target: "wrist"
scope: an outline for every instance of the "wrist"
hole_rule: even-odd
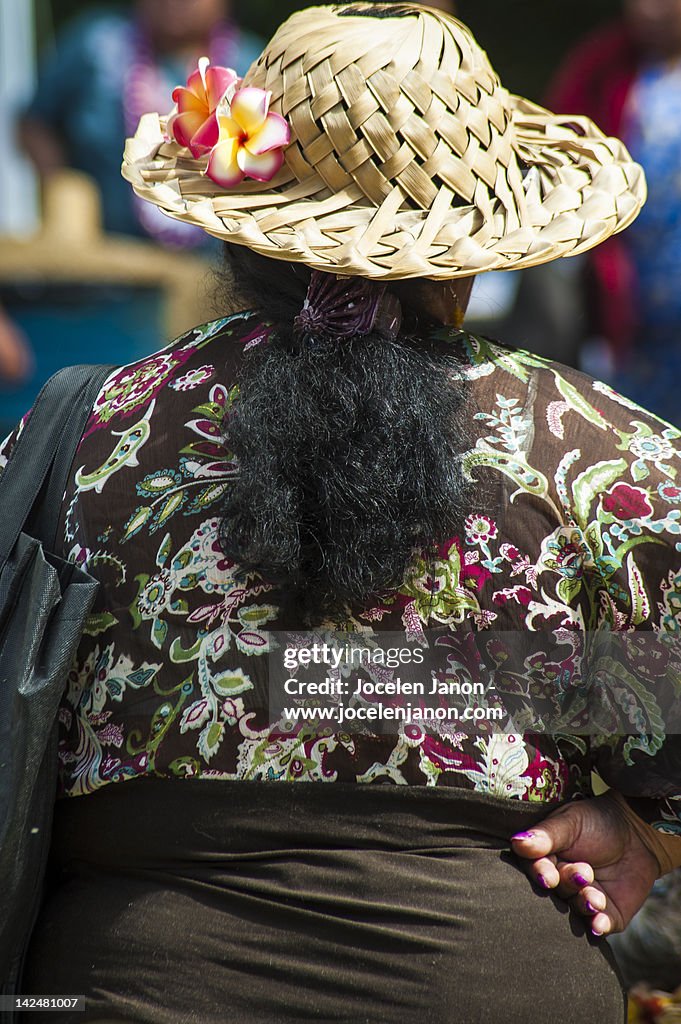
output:
[[[623,795],[616,791],[610,790],[603,796],[613,804],[625,820],[627,824],[655,860],[658,868],[657,878],[681,866],[681,837],[667,834],[655,829],[636,814]]]

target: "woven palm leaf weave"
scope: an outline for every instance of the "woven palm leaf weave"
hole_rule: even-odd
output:
[[[644,174],[618,139],[608,138],[586,117],[560,117],[503,89],[485,54],[463,24],[437,10],[399,3],[400,17],[366,17],[367,4],[316,7],[297,12],[280,27],[243,82],[272,92],[270,109],[284,116],[292,131],[283,166],[269,183],[246,180],[232,190],[219,187],[204,175],[206,159],[197,159],[165,135],[166,118],[146,114],[126,148],[122,172],[140,196],[156,204],[170,216],[200,226],[211,235],[247,246],[266,255],[304,263],[319,270],[386,280],[416,277],[448,279],[490,270],[523,268],[587,250],[634,220],[646,197]]]

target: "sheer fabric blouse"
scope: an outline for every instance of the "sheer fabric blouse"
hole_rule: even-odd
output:
[[[62,513],[63,552],[101,581],[98,599],[70,673],[59,713],[60,796],[76,797],[141,776],[333,783],[455,786],[520,801],[550,801],[589,791],[592,768],[628,796],[648,798],[646,815],[658,828],[681,831],[681,760],[677,737],[666,723],[681,673],[678,639],[681,629],[681,433],[596,380],[523,351],[442,327],[432,338],[455,349],[466,385],[466,471],[474,483],[464,528],[440,547],[434,564],[415,560],[402,585],[376,606],[351,609],[327,628],[357,632],[390,631],[418,644],[433,628],[439,637],[468,635],[481,657],[494,663],[524,728],[461,730],[448,723],[397,724],[392,732],[355,731],[273,722],[257,697],[266,684],[268,631],[282,629],[277,588],[255,574],[240,582],[217,542],[220,502],[239,467],[222,443],[224,419],[238,394],[238,368],[252,346],[266,344],[271,328],[250,311],[195,328],[156,354],[112,372],[98,396],[74,461]],[[586,638],[605,630],[661,649],[635,671],[630,646],[607,675],[584,673]],[[588,701],[602,700],[616,715],[611,729],[574,728]],[[523,710],[560,705],[567,707],[564,729],[542,734]],[[22,424],[0,446],[1,469]],[[509,636],[534,641],[509,651]]]

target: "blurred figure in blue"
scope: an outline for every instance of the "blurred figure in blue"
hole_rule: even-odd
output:
[[[641,216],[627,231],[594,250],[588,257],[597,331],[609,344],[615,361],[611,382],[617,389],[675,425],[681,423],[678,381],[681,376],[681,145],[681,0],[624,0],[621,20],[592,34],[569,55],[549,91],[547,105],[558,112],[585,113],[607,134],[622,138],[636,161],[644,166],[650,194]]]
[[[132,14],[111,10],[88,11],[71,22],[57,39],[55,47],[40,69],[36,92],[20,124],[20,140],[43,180],[65,165],[89,174],[97,183],[101,192],[105,230],[140,237],[150,237],[169,247],[192,247],[205,244],[206,234],[190,226],[176,224],[132,196],[128,186],[119,173],[124,139],[133,133],[142,112],[163,108],[174,86],[183,84],[200,56],[208,55],[212,63],[232,68],[242,76],[262,50],[262,40],[238,28],[230,16],[230,0],[137,0]]]

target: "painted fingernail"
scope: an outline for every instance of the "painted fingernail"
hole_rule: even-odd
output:
[[[591,902],[587,900],[585,905],[588,912],[592,913],[596,913],[598,912],[597,908],[594,907]]]
[[[591,930],[592,934],[596,937],[602,937],[602,932],[598,930],[594,927],[592,927]]]
[[[574,881],[581,887],[586,886],[590,884],[586,878],[582,874],[575,873],[573,876]]]
[[[548,889],[551,887],[546,877],[541,874],[537,874],[537,879],[539,883],[543,888]]]
[[[518,839],[521,840],[525,840],[533,838],[536,834],[532,831],[524,831],[526,832],[521,832],[514,834],[511,838],[514,840]]]

